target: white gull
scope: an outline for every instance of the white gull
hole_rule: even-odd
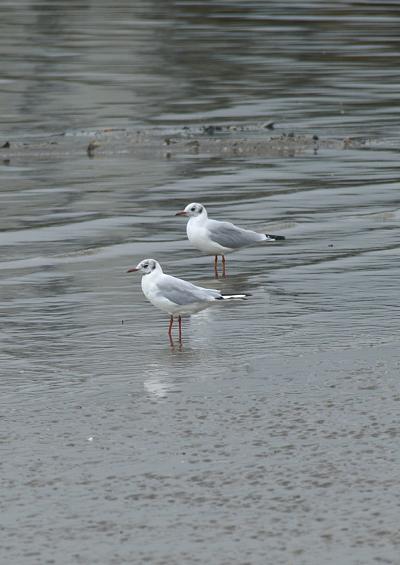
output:
[[[222,294],[217,290],[200,287],[182,279],[171,276],[164,273],[159,263],[153,259],[144,259],[135,267],[128,270],[128,273],[141,271],[142,277],[142,290],[146,298],[155,306],[170,315],[170,320],[168,334],[172,343],[172,329],[174,317],[178,317],[179,331],[179,341],[182,342],[182,315],[191,315],[207,308],[219,301],[233,299],[245,299],[249,294],[234,294],[230,295]]]
[[[284,236],[280,235],[264,234],[241,228],[229,222],[225,222],[209,219],[206,209],[202,204],[196,203],[191,203],[186,206],[184,210],[177,212],[175,216],[185,216],[190,218],[187,224],[187,235],[189,240],[195,248],[206,254],[215,256],[214,261],[214,269],[215,277],[218,278],[218,256],[221,255],[222,259],[223,276],[226,277],[225,255],[241,248],[250,246],[267,241],[276,241],[285,240]]]

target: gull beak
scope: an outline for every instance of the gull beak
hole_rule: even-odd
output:
[[[183,210],[184,211],[179,211],[174,215],[177,216],[187,216],[187,212]]]
[[[127,272],[127,273],[136,272],[140,270],[137,268],[130,268]]]

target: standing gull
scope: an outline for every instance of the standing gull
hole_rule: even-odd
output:
[[[225,255],[241,248],[251,246],[266,241],[276,241],[285,240],[285,237],[280,235],[263,234],[241,228],[229,222],[225,222],[209,219],[206,209],[202,204],[196,203],[191,203],[186,206],[184,210],[177,212],[175,216],[186,216],[190,218],[187,224],[187,235],[189,240],[195,248],[206,254],[215,256],[214,261],[214,269],[215,277],[218,278],[218,255],[222,255],[222,276],[226,277]]]
[[[168,334],[172,345],[172,329],[174,317],[178,317],[179,333],[179,342],[182,342],[182,315],[190,315],[207,308],[218,301],[230,299],[246,299],[247,294],[243,294],[225,295],[216,290],[200,287],[181,279],[165,274],[157,261],[153,259],[144,259],[134,268],[128,269],[128,273],[140,271],[142,274],[142,290],[145,296],[152,304],[170,315]]]

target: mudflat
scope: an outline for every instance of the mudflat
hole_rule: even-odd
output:
[[[1,562],[28,565],[116,564],[315,565],[399,563],[398,522],[399,287],[398,80],[398,15],[392,3],[370,1],[360,5],[332,2],[175,3],[122,0],[103,3],[35,1],[0,5],[0,49],[2,56],[0,135],[0,382]],[[168,344],[166,317],[143,299],[139,278],[125,272],[147,256],[160,260],[165,271],[222,292],[252,294],[245,303],[221,305],[184,320],[184,344]],[[213,279],[212,258],[199,255],[187,242],[184,219],[174,213],[193,200],[205,204],[210,216],[261,232],[284,234],[287,240],[244,249],[229,256],[227,279]]]

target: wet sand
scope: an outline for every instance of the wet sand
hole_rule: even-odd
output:
[[[317,564],[396,563],[398,558],[398,450],[399,362],[398,343],[382,346],[372,343],[366,347],[355,347],[282,358],[269,353],[232,364],[227,353],[217,372],[206,366],[191,352],[168,355],[171,368],[176,367],[176,376],[165,376],[161,368],[145,374],[136,372],[132,354],[132,373],[121,380],[118,364],[113,374],[76,383],[72,389],[56,371],[53,386],[27,386],[3,396],[2,417],[2,545],[9,563],[186,563]],[[180,367],[187,355],[195,359],[190,372],[181,373]]]

